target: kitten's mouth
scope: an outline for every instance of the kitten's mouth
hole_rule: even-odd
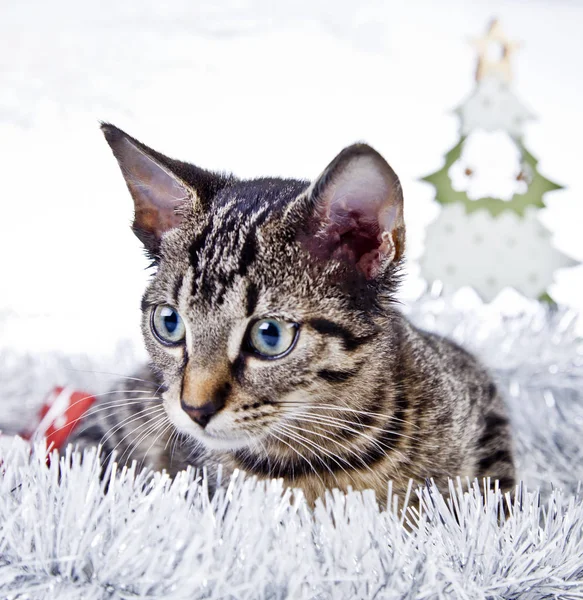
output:
[[[196,432],[191,431],[187,432],[210,449],[217,450],[234,450],[242,448],[249,445],[249,437],[245,436],[237,436],[220,434],[216,432],[212,432],[201,428],[201,430]]]
[[[165,402],[166,412],[174,425],[179,431],[193,438],[211,450],[235,450],[248,446],[253,443],[253,438],[248,433],[234,430],[230,427],[222,428],[220,423],[214,422],[216,417],[211,418],[210,422],[204,427],[194,423],[188,415],[174,402],[168,399]]]
[[[201,443],[210,450],[222,450],[224,451],[240,449],[249,445],[251,440],[248,436],[238,436],[233,432],[225,433],[212,431],[191,425],[175,424],[178,429],[192,438]]]

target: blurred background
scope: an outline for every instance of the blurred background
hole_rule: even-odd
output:
[[[583,129],[583,3],[569,0],[491,1],[300,1],[275,3],[268,0],[93,2],[23,0],[2,3],[0,10],[0,329],[1,344],[28,350],[107,351],[117,339],[138,337],[140,297],[148,275],[140,245],[129,230],[133,206],[116,164],[98,129],[98,120],[110,121],[162,153],[211,169],[228,170],[242,177],[273,175],[313,178],[344,146],[361,139],[376,147],[399,173],[404,189],[410,266],[402,293],[403,301],[412,302],[428,288],[420,268],[427,228],[440,214],[435,187],[420,179],[442,168],[445,155],[459,140],[460,121],[453,111],[475,91],[476,48],[469,43],[484,34],[492,17],[498,17],[506,35],[522,44],[512,55],[512,89],[536,118],[524,126],[523,145],[539,160],[537,171],[565,188],[546,194],[540,218],[555,248],[575,261],[583,261],[583,180],[581,176]],[[557,271],[548,291],[555,301],[583,310],[583,266]]]

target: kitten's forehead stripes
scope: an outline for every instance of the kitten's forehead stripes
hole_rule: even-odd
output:
[[[175,281],[174,285],[173,290],[172,296],[175,307],[176,306],[178,305],[179,294],[183,284],[184,276],[183,274],[179,274]]]
[[[256,284],[250,281],[247,286],[246,293],[246,316],[250,317],[254,314],[257,304],[258,299],[259,291]]]
[[[257,232],[269,219],[278,218],[285,206],[302,192],[307,186],[306,182],[295,180],[278,181],[268,180],[241,181],[226,188],[217,196],[213,210],[206,216],[207,220],[191,242],[188,252],[190,264],[194,272],[192,295],[216,307],[223,304],[226,294],[241,278],[245,278],[259,255]]]
[[[264,211],[255,221],[248,232],[240,252],[239,263],[236,273],[242,277],[246,275],[250,266],[255,260],[257,253],[257,246],[256,231],[259,226],[264,222],[267,217],[267,211]]]
[[[258,215],[255,222],[234,210],[231,214],[225,216],[222,222],[211,220],[190,245],[189,251],[190,263],[195,274],[192,295],[203,294],[205,299],[217,306],[222,304],[227,291],[235,283],[237,276],[244,277],[256,255],[255,229],[266,217],[266,211]],[[227,237],[223,232],[228,232]]]

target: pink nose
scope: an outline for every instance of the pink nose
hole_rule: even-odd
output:
[[[225,402],[215,401],[208,402],[201,406],[197,407],[193,407],[186,404],[182,398],[181,400],[181,407],[189,417],[203,428],[205,428],[213,415],[223,408]]]

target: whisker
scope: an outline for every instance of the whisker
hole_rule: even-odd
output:
[[[358,418],[358,424],[365,428],[384,432],[403,438],[411,440],[421,444],[428,449],[433,448],[438,448],[438,444],[430,444],[423,438],[414,434],[407,434],[396,431],[362,423],[362,421]],[[304,413],[320,419],[330,419],[335,421],[329,421],[330,424],[334,422],[341,424],[354,424],[354,421],[346,420],[340,418],[327,415],[320,415],[309,413]],[[323,408],[313,404],[305,404],[300,402],[295,405],[311,409]],[[409,421],[400,419],[394,419],[400,421],[404,424],[409,425],[418,429],[420,428]],[[355,414],[356,418],[359,416],[359,411],[351,409],[350,412]],[[338,410],[343,410],[343,407],[338,407]],[[298,417],[297,413],[294,413],[294,417]]]
[[[204,457],[206,450],[204,444],[191,434],[183,432],[181,432],[181,436],[184,443],[189,444],[191,448],[186,457],[185,460],[187,462],[197,453],[201,454],[201,450]]]
[[[396,417],[392,415],[381,413],[360,410],[336,405],[332,404],[320,405],[307,404],[300,401],[279,401],[277,404],[297,406],[307,406],[310,408],[315,408],[323,410],[341,411],[360,414],[358,415],[370,416],[402,422],[403,424],[407,424],[418,429],[420,429],[418,425],[407,420]]]
[[[318,419],[322,422],[329,424],[344,425],[354,425],[354,421],[349,420],[331,416],[327,415],[319,415],[315,413],[303,412],[299,415],[295,412],[292,417],[296,419],[300,417],[309,416]],[[386,431],[381,427],[370,425],[363,425],[359,420],[359,423],[361,426],[371,430],[381,432]],[[312,408],[312,406],[308,406],[308,408]]]
[[[187,440],[191,442],[190,446],[190,450],[186,456],[185,460],[186,462],[190,462],[190,461],[195,454],[195,453],[199,448],[199,447],[196,441],[190,436],[189,435]]]
[[[172,459],[173,453],[177,451],[176,450],[179,444],[183,444],[187,443],[187,436],[182,432],[178,430],[176,430],[177,434],[171,453],[171,461]]]
[[[105,392],[98,394],[90,394],[72,403],[68,408],[69,409],[73,407],[80,402],[82,402],[90,398],[97,398],[116,393],[127,393],[129,390],[113,390],[111,391]],[[81,420],[84,419],[92,414],[91,410],[96,410],[95,408],[91,407],[88,411],[76,419],[68,422],[63,426],[56,429],[54,433],[60,431],[64,428],[76,423]],[[148,393],[152,390],[135,390],[136,393]],[[39,435],[38,427],[33,434],[33,437]],[[104,405],[103,403],[99,402],[96,408]],[[121,399],[120,403],[126,399]],[[139,398],[135,398],[135,400],[139,400]],[[159,398],[151,398],[153,400]],[[142,398],[145,400],[149,398]]]
[[[160,432],[154,439],[146,451],[140,463],[139,469],[142,468],[149,452],[160,438],[170,429],[173,425],[166,416],[166,420],[161,423],[159,427],[162,427],[166,421],[166,427],[160,431]]]
[[[187,461],[191,461],[190,460],[200,449],[201,448],[200,443],[198,440],[190,436],[189,437],[189,438],[193,443],[192,447],[186,458]]]
[[[133,439],[129,440],[129,442],[126,446],[122,454],[119,456],[118,463],[123,464],[123,457],[127,454],[128,462],[134,450],[137,450],[142,441],[158,428],[159,424],[164,421],[164,417],[161,415],[156,415],[147,419],[145,422],[148,426],[138,435]],[[138,426],[132,430],[132,434],[142,429],[142,426]]]
[[[279,441],[288,447],[294,452],[300,456],[303,460],[307,462],[309,466],[321,483],[323,487],[327,487],[324,482],[315,468],[309,459],[307,458],[300,452],[290,444],[278,436],[272,431],[270,431],[269,434]]]
[[[172,436],[170,436],[169,441],[173,439],[171,446],[170,453],[170,466],[172,466],[175,452],[176,452],[177,446],[179,442],[183,441],[184,434],[175,428],[174,432]]]
[[[69,421],[64,425],[54,430],[54,433],[58,432],[65,428],[84,420],[104,410],[113,410],[110,414],[104,416],[112,416],[119,408],[136,404],[143,404],[144,401],[150,401],[161,400],[157,397],[147,398],[138,398],[129,400],[125,399],[118,400],[105,403],[99,403],[95,408],[91,408],[88,412],[71,421]],[[78,436],[79,434],[92,425],[92,423],[86,423],[76,435]]]
[[[378,440],[362,431],[348,426],[343,425],[342,428],[352,432],[367,439],[382,452],[383,452],[393,465],[395,468],[397,465],[392,454],[396,453],[402,460],[406,459],[406,455],[401,450],[391,447],[387,444]],[[323,419],[306,419],[294,414],[294,419],[301,421],[304,421],[316,426],[322,432],[322,428],[317,425],[332,425],[334,430],[336,424]],[[341,436],[333,431],[324,430],[337,438]]]
[[[309,430],[292,425],[288,424],[286,425],[295,429],[299,429],[308,433],[313,433],[318,436],[326,439],[331,442],[336,444],[345,450],[356,456],[369,471],[373,472],[370,465],[366,464],[355,448],[351,448],[347,446],[339,441],[329,437],[321,433],[313,432]],[[306,419],[301,419],[310,423],[316,427],[317,427],[319,431],[325,431],[326,433],[330,433],[336,437],[340,437],[339,435],[329,431]],[[375,442],[374,438],[367,436],[370,441]],[[379,447],[384,453],[386,450],[379,446]],[[354,430],[352,431],[358,432],[358,430]],[[344,428],[347,429],[351,428]]]
[[[102,442],[103,446],[111,437],[114,434],[120,429],[126,425],[140,419],[144,417],[148,417],[153,414],[157,414],[165,411],[164,407],[160,406],[154,407],[148,407],[130,415],[124,419],[120,422],[116,423],[116,425],[108,430],[106,437],[102,438],[101,444]]]
[[[89,394],[80,399],[77,400],[68,406],[69,409],[75,406],[79,403],[89,399],[89,398],[93,398],[97,399],[111,394],[120,393],[128,393],[128,390],[110,390],[112,391],[105,392],[98,394]],[[151,393],[151,390],[131,390],[131,392],[140,393]]]
[[[406,452],[401,449],[393,447],[373,437],[368,435],[363,431],[350,427],[351,422],[325,415],[315,415],[311,413],[304,413],[302,414],[294,414],[293,419],[301,421],[317,423],[330,426],[332,430],[339,428],[346,429],[369,440],[380,450],[384,452],[395,468],[398,468],[394,458],[397,458],[404,463],[414,464],[413,460]],[[437,450],[439,445],[428,441],[418,436],[402,434],[387,429],[385,433],[391,433],[402,438],[409,439],[417,443],[428,451]],[[333,430],[328,432],[333,434]]]
[[[295,431],[299,431],[305,433],[312,433],[329,441],[338,445],[358,458],[364,467],[365,467],[374,475],[375,473],[372,468],[368,465],[356,451],[325,435],[317,432],[312,432],[309,430],[286,423],[284,427],[294,429]],[[321,452],[328,452],[328,450],[315,442],[310,440],[304,435],[303,438],[306,442],[315,445]],[[331,457],[334,461],[334,457],[340,460],[350,467],[352,467],[351,463],[346,459],[336,454],[332,453]],[[337,463],[342,470],[354,481],[351,475],[338,463]]]
[[[151,433],[150,428],[153,432],[160,424],[169,422],[167,414],[159,413],[154,414],[146,416],[146,421],[151,423],[152,427],[147,429],[134,439],[129,441],[128,448],[132,448],[133,445],[135,450],[142,442]],[[122,454],[120,458],[124,456]]]
[[[340,486],[335,474],[327,463],[312,449],[308,447],[305,443],[309,444],[314,447],[335,462],[341,470],[343,470],[348,477],[352,479],[352,477],[336,459],[337,457],[318,444],[309,440],[303,436],[289,430],[287,425],[278,422],[277,428],[280,432],[285,434],[291,439],[300,444],[313,454],[328,470],[336,482],[339,488]]]
[[[396,436],[422,443],[428,448],[433,447],[438,447],[435,445],[430,445],[422,438],[418,436],[406,434],[370,425],[363,425],[360,421],[359,423],[368,429],[375,430],[380,432],[389,433]],[[302,415],[293,414],[293,418],[297,418],[300,416],[310,416],[317,419],[320,419],[322,423],[335,424],[344,426],[345,425],[354,425],[352,421],[326,415],[319,415],[311,413],[302,413]],[[313,408],[313,405],[309,405],[309,408]]]
[[[123,374],[87,369],[66,368],[63,370],[74,372],[95,374],[104,375],[110,376],[123,379],[143,382],[155,386],[156,382],[150,380],[124,375]]]
[[[163,450],[164,452],[168,452],[167,451],[170,446],[169,464],[170,468],[172,466],[173,458],[172,452],[173,448],[173,441],[175,445],[177,436],[177,432],[176,428],[174,428],[167,440]]]
[[[260,438],[256,438],[251,441],[255,443],[259,444],[264,453],[265,457],[267,461],[268,467],[269,472],[272,473],[272,468],[270,460],[270,455],[265,445]],[[257,465],[260,460],[260,458],[259,457],[256,461],[255,466]],[[294,474],[293,469],[293,465],[292,468],[292,477]],[[251,439],[251,435],[248,435],[249,439]]]
[[[175,437],[177,430],[175,429],[169,437],[164,447],[164,451],[166,451],[172,442]]]
[[[108,454],[105,460],[106,464],[108,462],[111,456],[122,442],[130,436],[134,434],[141,429],[148,426],[152,427],[152,419],[157,419],[162,417],[162,414],[159,412],[154,412],[154,414],[150,413],[147,416],[145,422],[141,424],[134,428],[130,431],[122,438],[118,442],[114,447]],[[154,426],[158,425],[158,421],[155,421]],[[145,415],[141,415],[137,418],[143,418]],[[121,456],[118,462],[122,463],[121,462]],[[133,419],[132,422],[138,419]],[[119,425],[117,429],[119,430]],[[109,437],[111,437],[111,433]]]

